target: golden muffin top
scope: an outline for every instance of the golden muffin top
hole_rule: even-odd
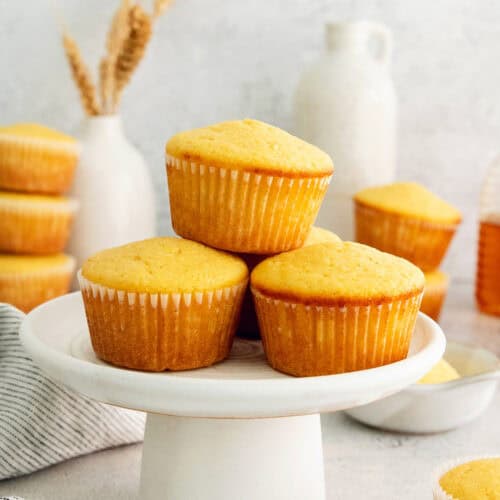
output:
[[[136,242],[104,250],[89,258],[82,266],[82,276],[95,283],[108,287],[129,292],[172,293],[207,291],[228,287],[244,282],[248,276],[248,270],[245,264],[240,258],[208,247],[194,241],[172,237],[159,237]]]
[[[449,364],[445,359],[441,359],[431,370],[418,381],[419,384],[434,384],[441,383],[453,380],[460,378],[459,374],[454,367]]]
[[[317,226],[313,226],[304,243],[302,247],[320,243],[333,242],[340,242],[342,241],[339,236],[332,232],[326,229]]]
[[[190,161],[206,165],[273,175],[279,174],[293,176],[298,174],[311,177],[329,174],[333,173],[333,164],[331,158],[324,152],[318,148],[278,128],[257,120],[246,119],[235,121],[228,121],[205,127],[179,133],[173,136],[166,145],[166,153],[179,159]]]
[[[254,269],[251,276],[252,287],[265,294],[275,297],[309,303],[340,304],[347,301],[351,304],[381,303],[399,297],[406,297],[422,292],[424,285],[424,275],[416,266],[403,259],[362,244],[351,242],[317,244],[277,255],[265,260]]]
[[[500,457],[494,458],[479,459],[464,463],[448,471],[440,478],[439,483],[443,490],[457,500],[500,500]]]
[[[0,127],[0,136],[44,139],[50,141],[70,143],[77,143],[76,139],[72,137],[42,125],[31,123],[22,123],[9,126]]]
[[[451,205],[435,195],[423,186],[414,182],[400,182],[391,184],[369,188],[359,191],[354,197],[355,201],[364,205],[396,214],[408,216],[435,222],[450,223],[459,223],[461,220],[461,213]]]
[[[433,271],[427,272],[424,273],[426,286],[440,285],[445,284],[447,283],[449,279],[448,275],[441,271],[437,270]]]
[[[55,268],[67,267],[72,268],[74,264],[74,258],[64,254],[59,254],[47,256],[32,256],[18,255],[0,254],[0,274],[8,274],[13,273],[17,274],[22,273],[30,273]]]

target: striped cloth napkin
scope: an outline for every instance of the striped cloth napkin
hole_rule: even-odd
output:
[[[145,414],[94,402],[52,382],[33,363],[22,347],[18,334],[24,314],[8,304],[0,304],[0,480],[29,473],[80,455],[115,446],[137,442],[143,439]]]

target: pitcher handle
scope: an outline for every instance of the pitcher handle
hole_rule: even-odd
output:
[[[371,27],[372,36],[377,42],[379,46],[379,50],[375,57],[377,61],[386,66],[390,63],[392,55],[392,35],[390,30],[386,27],[380,24],[370,23]]]

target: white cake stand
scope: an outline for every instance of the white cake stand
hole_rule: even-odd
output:
[[[323,500],[325,496],[321,431],[319,413],[336,411],[368,403],[393,393],[416,381],[438,361],[445,349],[445,338],[438,325],[423,314],[419,315],[408,359],[382,367],[339,375],[303,378],[290,377],[274,371],[266,363],[260,342],[236,340],[229,360],[209,368],[175,373],[149,373],[116,368],[97,359],[91,348],[81,296],[78,292],[45,303],[28,314],[21,328],[21,338],[27,350],[49,377],[95,400],[119,406],[148,412],[143,453],[140,497],[146,500]]]

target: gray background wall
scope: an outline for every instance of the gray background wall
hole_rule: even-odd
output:
[[[291,97],[301,71],[323,51],[323,23],[328,20],[371,19],[386,23],[394,32],[395,44],[393,74],[399,97],[399,178],[421,181],[464,211],[465,219],[445,264],[456,280],[471,280],[474,272],[478,192],[486,165],[500,145],[500,32],[499,28],[500,2],[493,0],[178,0],[159,22],[147,55],[124,96],[122,112],[127,135],[145,155],[155,180],[161,233],[170,232],[163,160],[164,143],[169,136],[179,130],[231,118],[252,117],[265,120],[293,131],[291,120]],[[0,0],[0,122],[37,121],[71,132],[77,132],[83,118],[76,93],[69,76],[50,6],[52,0]],[[109,0],[53,0],[59,5],[71,32],[80,44],[88,62],[95,68],[100,56],[108,23],[116,2]]]

